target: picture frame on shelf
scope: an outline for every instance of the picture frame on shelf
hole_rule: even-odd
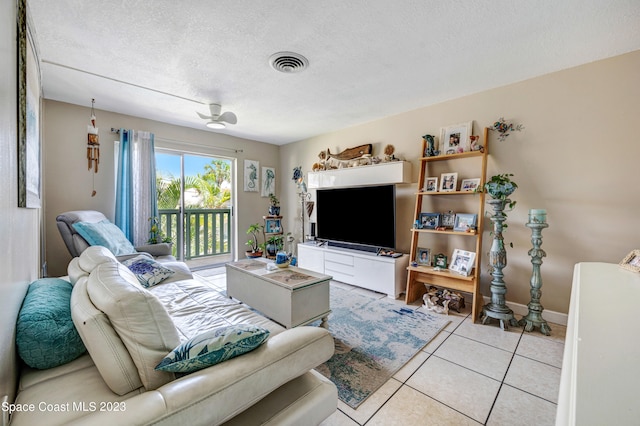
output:
[[[472,135],[473,121],[462,123],[441,128],[440,142],[441,144],[441,154],[452,154],[470,151],[470,136]]]
[[[440,213],[420,213],[420,222],[422,226],[421,230],[422,229],[434,229],[440,225]]]
[[[471,252],[459,249],[454,249],[454,252],[453,252],[449,269],[458,273],[465,276],[469,276],[474,267],[475,256],[476,256],[475,252]]]
[[[481,179],[479,178],[469,178],[467,179],[463,179],[461,182],[460,191],[469,192],[476,191],[480,184]]]
[[[634,249],[618,264],[625,269],[635,272],[640,272],[640,249]]]
[[[442,213],[441,220],[441,226],[452,229],[455,225],[455,219],[456,215],[453,211],[449,211],[445,213]]]
[[[447,260],[448,260],[446,255],[442,253],[440,253],[434,256],[434,266],[437,268],[441,268],[446,269],[447,267]]]
[[[439,192],[452,192],[456,191],[457,187],[457,183],[458,173],[456,172],[449,173],[442,173],[440,179],[440,187]]]
[[[463,232],[467,232],[473,229],[477,226],[477,214],[463,213],[458,213],[455,218],[454,231]]]
[[[416,253],[416,257],[415,261],[420,265],[425,266],[431,266],[431,250],[430,248],[426,248],[418,247]]]
[[[281,219],[279,218],[269,218],[265,219],[265,226],[264,230],[265,234],[278,234],[282,233],[282,228]]]
[[[438,192],[438,177],[426,177],[424,181],[424,186],[422,190],[424,192]]]

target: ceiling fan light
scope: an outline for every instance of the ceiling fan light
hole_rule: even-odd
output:
[[[225,124],[221,122],[209,122],[205,125],[209,128],[218,130],[227,128],[226,127]]]

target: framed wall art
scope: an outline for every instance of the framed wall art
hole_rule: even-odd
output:
[[[441,154],[452,154],[470,151],[470,137],[472,134],[473,121],[449,126],[441,128],[440,142],[441,146]]]
[[[269,167],[262,167],[261,178],[261,184],[262,182],[261,191],[261,197],[268,197],[270,193],[275,195],[276,191],[276,181],[275,168]]]
[[[445,173],[441,174],[440,191],[443,192],[451,192],[456,191],[458,174],[457,171],[453,173]]]
[[[27,14],[26,0],[19,0],[17,4],[18,50],[18,124],[18,145],[17,149],[18,165],[18,207],[31,208],[41,208],[41,79],[38,55],[36,45],[32,35],[30,18]]]
[[[244,192],[258,192],[259,178],[258,179],[259,162],[252,160],[244,160]]]
[[[619,264],[622,268],[635,272],[640,272],[640,249],[635,249],[628,254]]]

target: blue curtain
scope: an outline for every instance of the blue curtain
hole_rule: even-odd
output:
[[[145,244],[149,234],[150,218],[158,216],[156,186],[155,160],[154,149],[154,133],[120,129],[120,142],[118,158],[118,168],[116,180],[116,200],[115,223],[119,226],[130,241],[136,246]]]

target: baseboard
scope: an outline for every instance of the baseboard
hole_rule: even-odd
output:
[[[568,314],[544,309],[543,314],[543,319],[550,323],[566,326],[568,321]],[[520,317],[524,316],[528,314],[528,309],[527,305],[506,301],[507,306],[513,310],[514,314]],[[491,298],[484,296],[483,297],[485,304],[491,302]]]

